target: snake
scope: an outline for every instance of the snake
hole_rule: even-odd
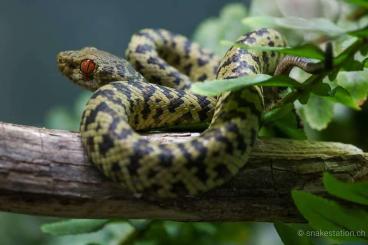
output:
[[[278,64],[284,57],[279,52],[240,48],[238,44],[278,47],[286,47],[286,41],[280,33],[272,29],[262,28],[240,36],[222,59],[184,36],[162,29],[144,29],[134,34],[125,53],[125,59],[93,47],[87,47],[77,50],[61,51],[57,57],[59,70],[74,83],[93,92],[83,111],[80,127],[82,142],[90,162],[105,176],[122,185],[136,196],[152,196],[156,198],[176,198],[182,196],[197,196],[225,183],[234,177],[245,165],[255,144],[265,108],[265,99],[260,86],[245,87],[225,92],[215,98],[194,94],[190,89],[193,83],[208,80],[220,79],[224,80],[263,73],[272,74],[277,70],[289,70],[288,66]],[[198,135],[183,142],[158,142],[142,135],[139,131],[208,121],[209,127]],[[285,63],[296,65],[306,63],[298,59],[289,59]]]

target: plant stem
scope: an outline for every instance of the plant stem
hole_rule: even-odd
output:
[[[325,77],[331,74],[340,70],[345,61],[353,57],[362,47],[362,45],[367,45],[367,40],[364,38],[360,38],[353,43],[334,59],[332,69],[321,71],[321,73],[313,75],[304,82],[301,87],[292,92],[287,95],[276,104],[274,108],[285,105],[285,104],[292,103],[305,94],[306,91],[310,91],[312,87],[322,82]]]

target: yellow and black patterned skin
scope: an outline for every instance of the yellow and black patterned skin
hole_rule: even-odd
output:
[[[84,147],[92,163],[106,176],[120,183],[135,194],[148,195],[159,198],[172,198],[185,195],[198,195],[226,182],[234,176],[246,163],[257,136],[264,105],[261,90],[257,86],[224,93],[216,99],[192,94],[189,90],[191,80],[222,79],[228,79],[258,73],[273,73],[281,57],[278,53],[239,49],[233,45],[220,61],[214,55],[183,37],[164,30],[146,29],[134,35],[126,53],[131,63],[146,76],[147,80],[131,66],[128,61],[94,48],[86,48],[76,51],[61,52],[58,56],[59,69],[68,77],[76,83],[91,90],[96,90],[88,102],[83,114],[80,129]],[[166,144],[152,141],[140,135],[136,130],[155,128],[166,126],[204,121],[210,121],[210,127],[198,136],[185,142]],[[285,42],[279,33],[271,29],[262,29],[245,34],[236,42],[252,45],[285,46]]]
[[[200,47],[197,43],[192,43],[187,37],[177,34],[175,34],[163,29],[143,29],[132,36],[131,40],[126,51],[126,58],[134,67],[139,72],[150,82],[169,87],[180,89],[187,89],[191,87],[192,82],[199,81],[210,80],[215,78],[220,59],[211,52]]]

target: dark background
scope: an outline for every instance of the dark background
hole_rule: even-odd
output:
[[[211,16],[217,16],[221,7],[230,1],[222,0],[199,0],[175,1],[171,0],[141,1],[99,1],[95,0],[81,1],[70,0],[56,1],[43,1],[9,0],[0,2],[0,121],[26,124],[30,125],[43,126],[45,114],[55,105],[72,105],[81,90],[61,75],[57,69],[56,62],[56,54],[63,50],[80,48],[86,46],[94,46],[122,56],[132,33],[146,27],[165,28],[185,35],[190,36],[197,25],[204,19]],[[235,2],[249,2],[247,1],[231,1]]]

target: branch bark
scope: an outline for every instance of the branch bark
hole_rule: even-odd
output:
[[[291,189],[298,189],[321,195],[327,195],[321,183],[322,171],[329,171],[342,179],[353,181],[368,179],[368,155],[352,145],[328,142],[297,141],[282,139],[259,140],[244,170],[228,183],[199,197],[184,197],[179,200],[168,200],[152,202],[136,198],[116,184],[102,177],[88,162],[81,145],[79,134],[66,131],[45,129],[4,123],[0,123],[0,210],[14,212],[40,215],[85,218],[104,218],[111,217],[161,219],[188,221],[274,221],[297,222],[304,221],[296,210],[290,195]],[[155,140],[167,143],[182,141],[194,137],[196,133],[158,133],[144,136]]]

